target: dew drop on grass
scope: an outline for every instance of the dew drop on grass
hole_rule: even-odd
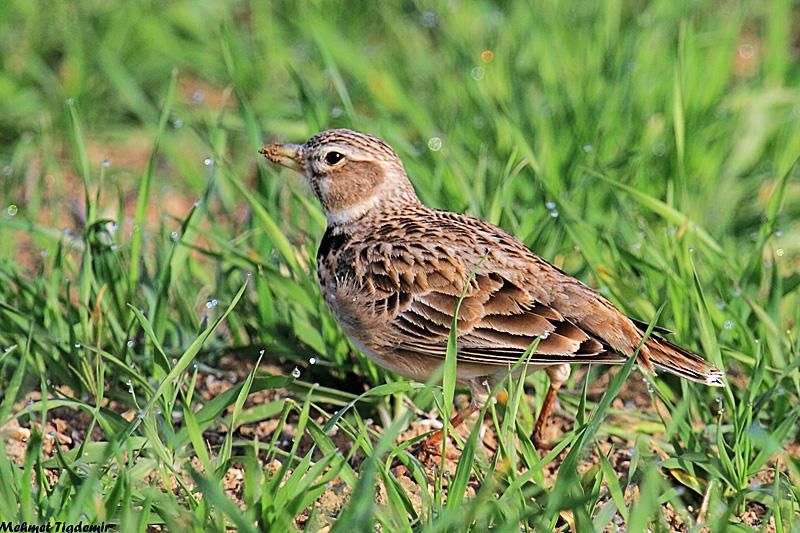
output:
[[[555,209],[550,212],[550,216],[553,218],[557,218],[559,215],[559,214],[558,210],[555,210]]]
[[[172,231],[170,235],[170,239],[175,242],[179,240],[179,233],[175,231]]]
[[[690,246],[689,248],[688,246],[688,250],[690,253],[694,252],[694,248]]]
[[[549,328],[545,328],[545,329],[541,336],[541,339],[547,339],[549,336],[551,332]]]
[[[779,247],[776,251],[776,255],[780,257],[781,257],[785,254],[784,249],[780,248]]]
[[[212,166],[214,163],[214,159],[209,157],[204,159],[204,164],[207,166]]]
[[[343,115],[343,111],[342,108],[338,107],[333,107],[330,113],[332,118],[339,118]]]
[[[49,251],[47,250],[42,250],[41,253],[40,252],[42,258],[47,258],[49,255]]]
[[[632,245],[632,248],[634,251],[642,249],[641,248],[641,243],[637,242]]]
[[[113,245],[111,245],[110,249],[113,251],[117,251],[120,247],[119,245],[115,244]]]
[[[783,231],[779,229],[777,231],[776,229],[775,235],[778,237],[782,237],[783,235]]]
[[[134,347],[135,343],[133,340],[128,340],[126,344],[127,344],[127,346],[131,348]]]
[[[184,124],[183,120],[179,119],[175,119],[173,122],[173,127],[177,129],[180,129],[183,125]]]
[[[737,297],[737,298],[741,296],[741,291],[739,289],[735,289],[733,293],[733,297]]]
[[[478,66],[474,68],[470,71],[470,75],[474,80],[478,81],[482,80],[485,76],[485,70],[483,67]]]
[[[432,137],[428,142],[428,146],[431,151],[439,151],[442,147],[442,142],[441,138],[437,137]]]
[[[218,300],[216,299],[212,299],[206,303],[206,307],[209,309],[215,308],[218,304]]]
[[[755,341],[756,344],[760,344],[760,338],[756,338]]]
[[[785,395],[786,392],[784,388],[782,387],[781,387],[776,390],[776,395],[781,396]]]
[[[587,153],[588,153],[592,152],[593,148],[592,145],[588,144],[586,145],[584,145],[583,150]]]
[[[81,344],[80,342],[76,342],[74,346],[76,347],[74,348],[81,348]]]
[[[140,419],[144,419],[145,417],[145,412],[142,410],[140,410],[137,415],[138,418]]]
[[[735,323],[731,320],[726,320],[723,325],[726,330],[729,330],[733,328],[734,324]]]
[[[110,161],[106,159],[106,160],[103,161],[102,166],[105,168],[109,168],[111,165]]]
[[[773,262],[770,260],[764,260],[764,267],[768,269],[773,267]]]
[[[197,104],[199,104],[203,102],[205,98],[205,93],[203,89],[198,88],[192,93],[191,98],[192,103]]]
[[[421,22],[423,26],[427,28],[431,28],[435,27],[438,23],[438,15],[436,11],[432,10],[427,10],[422,13],[421,18]]]
[[[553,210],[557,207],[556,206],[555,202],[549,201],[545,203],[545,207],[549,210]]]
[[[200,199],[196,200],[193,204],[195,208],[199,208],[202,204],[202,200]]]
[[[68,98],[66,101],[67,105],[70,106],[74,105],[74,99],[72,98]]]
[[[300,368],[295,367],[292,372],[292,376],[296,379],[300,377],[301,375],[301,371],[298,369]]]
[[[18,212],[18,207],[14,204],[10,204],[12,205],[9,205],[6,211],[7,215],[9,218],[13,218]]]
[[[64,236],[70,236],[71,234],[71,230],[67,228],[65,228],[62,232]]]
[[[2,170],[3,175],[5,176],[9,176],[12,174],[13,170],[13,168],[9,165],[5,165]]]
[[[310,359],[309,357],[309,364],[314,365],[316,364],[317,360],[315,357],[311,357]]]

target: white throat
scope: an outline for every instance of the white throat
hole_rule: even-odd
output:
[[[375,207],[378,202],[378,195],[373,195],[359,203],[346,208],[325,212],[328,221],[328,225],[338,225],[350,223],[365,215],[369,211]]]

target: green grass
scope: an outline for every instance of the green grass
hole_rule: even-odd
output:
[[[712,2],[498,3],[283,2],[35,3],[9,0],[0,11],[0,431],[14,419],[32,430],[21,464],[0,453],[0,520],[111,522],[133,532],[157,523],[176,531],[284,530],[330,486],[350,493],[332,530],[429,531],[567,529],[566,515],[579,531],[668,531],[660,509],[667,502],[692,526],[706,495],[705,520],[713,531],[746,531],[736,516],[757,502],[782,532],[800,531],[800,463],[787,446],[798,439],[800,383],[800,99],[796,2]],[[540,459],[527,438],[533,421],[519,383],[507,383],[509,403],[485,408],[501,442],[497,455],[484,457],[474,431],[452,476],[440,470],[416,508],[392,466],[401,461],[420,484],[429,485],[421,464],[395,440],[414,415],[401,400],[405,395],[424,409],[443,404],[443,389],[402,381],[356,355],[319,297],[312,261],[326,222],[300,179],[260,162],[257,148],[278,137],[297,142],[330,127],[351,127],[381,136],[397,150],[423,202],[498,223],[556,265],[594,286],[628,314],[675,330],[674,339],[730,373],[729,388],[712,390],[663,375],[651,382],[653,400],[667,405],[672,417],[630,412],[640,423],[605,423],[628,368],[616,375],[602,400],[591,402],[587,384],[604,370],[592,368],[585,382],[570,381],[560,403],[577,421],[556,450],[569,448],[555,481],[544,474],[555,451]],[[299,367],[300,376],[255,374],[208,402],[195,393],[197,381],[228,357]],[[91,437],[52,457],[44,453],[47,422],[67,407],[89,416]],[[609,434],[634,443],[629,472],[617,473],[599,446]],[[243,470],[242,508],[226,495],[222,479],[234,464]],[[270,442],[246,438],[237,428],[266,421],[278,424]],[[280,430],[290,427],[313,441],[313,451],[279,442]],[[275,401],[249,406],[244,399],[257,391],[282,391]],[[353,445],[341,450],[330,435],[335,426]],[[591,450],[598,456],[586,474],[576,470]],[[546,390],[542,376],[532,375],[537,403]],[[315,506],[307,530],[328,520]],[[651,432],[666,457],[654,453],[649,443]],[[366,418],[381,420],[379,434]]]

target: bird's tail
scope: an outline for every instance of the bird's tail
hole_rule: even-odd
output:
[[[666,340],[656,335],[650,335],[641,351],[646,352],[646,357],[651,365],[686,379],[716,387],[725,387],[724,376],[723,372],[708,363],[697,355]]]

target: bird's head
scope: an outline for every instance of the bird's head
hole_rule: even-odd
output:
[[[330,225],[349,223],[375,210],[418,201],[399,158],[389,145],[374,136],[346,129],[333,129],[316,134],[304,144],[271,144],[261,149],[260,153],[274,163],[278,163],[301,174],[320,203]]]

